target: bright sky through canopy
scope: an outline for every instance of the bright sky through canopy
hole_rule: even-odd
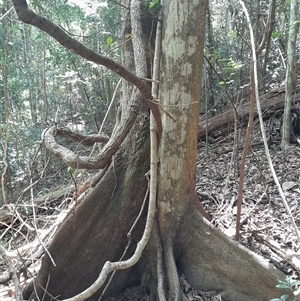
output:
[[[76,5],[81,8],[83,12],[87,15],[94,15],[99,7],[102,7],[107,6],[107,1],[105,0],[100,0],[96,1],[90,0],[68,0],[69,3],[75,5]]]

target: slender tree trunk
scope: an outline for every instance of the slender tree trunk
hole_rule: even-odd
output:
[[[211,1],[208,1],[207,8],[206,16],[207,36],[208,53],[208,60],[210,60],[211,64],[214,64],[215,64],[214,59],[215,44],[213,34],[213,30],[211,14]],[[207,72],[206,79],[206,85],[205,94],[208,95],[207,98],[207,104],[209,108],[211,108],[215,105],[214,90],[214,85],[213,68],[208,63],[206,67]]]
[[[266,74],[267,70],[267,65],[269,57],[269,55],[271,47],[272,35],[275,23],[275,18],[276,4],[276,0],[272,0],[270,4],[271,5],[270,8],[269,12],[270,16],[270,27],[266,43],[266,50],[264,54],[264,60],[262,70],[262,77],[264,78]]]
[[[289,146],[292,128],[291,130],[291,106],[293,94],[293,91],[296,85],[295,70],[296,58],[295,53],[296,55],[296,48],[297,29],[298,25],[296,21],[298,8],[297,0],[290,0],[290,15],[288,36],[287,57],[287,64],[285,85],[286,89],[285,105],[283,123],[283,129],[281,145],[281,149],[284,150]]]

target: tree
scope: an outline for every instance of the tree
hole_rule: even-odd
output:
[[[281,145],[281,149],[284,150],[289,146],[291,135],[293,134],[293,130],[291,127],[291,107],[294,90],[296,86],[296,75],[295,71],[296,59],[296,43],[298,23],[297,18],[298,5],[296,0],[292,0],[290,3],[290,13],[288,35],[287,58],[287,63],[285,85],[286,90],[284,111],[283,124],[282,138]]]
[[[64,148],[58,148],[53,138],[58,131],[55,127],[44,131],[44,142],[58,156],[73,167],[104,169],[96,184],[87,196],[69,215],[57,231],[48,250],[49,254],[44,255],[41,268],[36,279],[36,289],[32,293],[31,299],[37,294],[48,299],[52,296],[57,296],[61,299],[72,297],[91,286],[97,278],[106,261],[119,261],[127,244],[127,234],[130,230],[130,245],[124,259],[130,258],[143,234],[146,214],[145,209],[132,232],[130,228],[136,219],[146,193],[148,184],[145,175],[149,169],[149,107],[155,117],[159,144],[159,162],[157,198],[157,211],[150,239],[138,263],[131,268],[117,271],[105,294],[116,294],[129,286],[138,284],[150,292],[155,300],[158,290],[160,300],[186,300],[180,286],[178,270],[182,271],[193,286],[199,289],[214,289],[230,300],[265,300],[277,295],[275,285],[280,274],[257,256],[219,232],[203,218],[195,190],[195,181],[198,119],[206,5],[206,0],[190,1],[170,0],[164,1],[161,9],[162,27],[161,74],[159,81],[159,103],[152,97],[146,77],[151,77],[151,55],[153,48],[153,32],[158,23],[145,5],[140,0],[122,1],[124,23],[123,28],[124,43],[122,65],[100,55],[85,47],[53,23],[29,10],[25,0],[12,0],[17,13],[22,21],[36,26],[49,34],[68,49],[87,59],[110,68],[128,82],[123,80],[120,120],[98,158],[88,158],[79,156]],[[89,299],[94,300],[101,294],[102,287]],[[158,4],[158,0],[150,3]]]

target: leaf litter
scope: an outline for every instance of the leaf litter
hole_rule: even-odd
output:
[[[288,275],[298,277],[300,269],[300,257],[296,256],[300,251],[291,223],[280,198],[274,181],[268,166],[259,131],[257,127],[253,132],[251,149],[249,151],[246,164],[240,235],[240,243],[264,257]],[[239,144],[237,150],[233,150],[233,133],[229,133],[224,139],[220,139],[216,144],[211,144],[207,147],[204,141],[198,142],[197,179],[196,189],[202,205],[212,218],[212,223],[229,237],[233,238],[235,233],[236,211],[239,177],[239,167],[242,150],[243,140]],[[300,226],[300,210],[299,206],[300,194],[300,146],[292,145],[284,154],[280,149],[280,144],[273,144],[270,149],[271,157],[278,177],[297,225]],[[219,301],[223,298],[215,292],[197,291],[190,285],[184,275],[180,275],[181,286],[188,300],[211,301]],[[105,301],[119,301],[136,300],[147,301],[151,299],[136,287],[129,288],[117,298],[108,297]],[[0,300],[13,300],[14,287],[10,284],[0,285]],[[49,210],[52,214],[57,210],[55,202]],[[49,217],[43,218],[49,223],[53,222],[54,218]],[[0,272],[5,271],[4,263],[0,262]]]

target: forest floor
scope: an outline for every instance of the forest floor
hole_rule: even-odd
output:
[[[251,144],[246,161],[240,235],[240,243],[269,260],[284,272],[290,275],[296,270],[300,271],[298,264],[293,267],[288,264],[287,259],[292,257],[299,252],[299,244],[289,216],[288,215],[270,170],[262,140],[258,121],[254,126]],[[234,133],[225,134],[220,132],[217,143],[206,148],[204,142],[199,143],[197,178],[197,190],[203,206],[211,215],[213,224],[228,236],[234,238],[236,230],[236,223],[237,201],[241,157],[244,145],[242,137],[233,151]],[[276,141],[270,147],[270,156],[278,179],[297,226],[300,227],[300,209],[299,205],[300,197],[300,145],[292,144],[288,150],[284,152],[280,150],[280,141]],[[241,136],[246,136],[243,128]]]
[[[240,236],[240,242],[256,253],[261,255],[288,275],[298,277],[299,261],[293,256],[299,252],[299,245],[290,220],[279,194],[268,165],[258,123],[255,122],[251,145],[246,162]],[[239,166],[244,143],[242,138],[234,149],[234,133],[222,131],[214,134],[216,143],[206,146],[205,142],[198,142],[197,192],[203,206],[212,218],[212,223],[229,237],[234,237],[236,229],[236,213],[237,209],[236,202],[238,193],[239,173]],[[300,197],[300,145],[293,145],[284,154],[280,149],[280,142],[276,142],[270,148],[270,153],[278,179],[281,184],[290,209],[298,227],[300,227],[300,208],[298,204]],[[182,286],[189,300],[212,301],[222,300],[221,296],[213,292],[201,292],[193,289],[182,275],[181,280]],[[149,296],[142,296],[136,288],[131,288],[118,298],[107,298],[106,301],[118,301],[137,300],[144,301],[149,300]],[[12,284],[7,285],[0,285],[0,300],[6,299],[13,291]],[[245,129],[241,129],[240,137],[245,137]],[[1,263],[0,272],[4,271],[5,267]]]
[[[299,259],[293,255],[299,253],[299,245],[289,217],[284,206],[268,164],[258,121],[254,126],[251,145],[248,154],[246,163],[244,189],[241,220],[240,239],[241,243],[273,264],[288,276],[299,277],[300,269]],[[212,218],[212,223],[228,236],[234,239],[236,228],[237,199],[240,169],[240,164],[244,143],[242,137],[234,151],[234,132],[226,133],[224,130],[214,134],[217,142],[207,146],[203,141],[198,143],[197,178],[197,191],[202,205]],[[269,149],[274,168],[293,216],[298,227],[300,227],[300,209],[299,205],[300,197],[300,145],[293,144],[285,153],[280,150],[279,136]],[[185,279],[181,277],[182,287],[189,301],[222,301],[221,296],[214,292],[197,291],[192,288]],[[120,301],[139,300],[146,301],[150,300],[148,296],[142,296],[134,289],[128,289],[120,298],[107,298],[106,301]],[[241,130],[240,136],[245,137],[245,128]]]

